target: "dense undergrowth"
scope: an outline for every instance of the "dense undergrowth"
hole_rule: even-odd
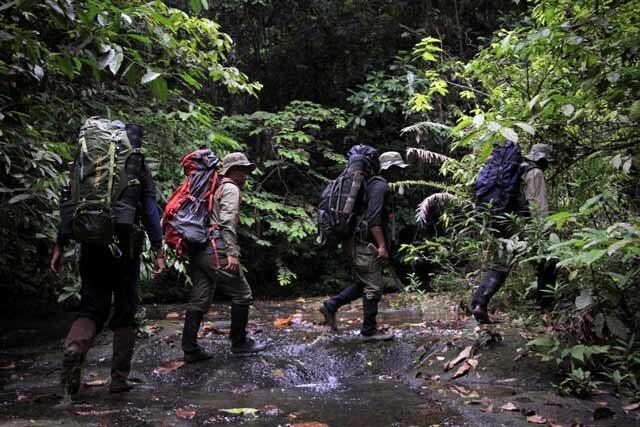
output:
[[[503,308],[516,309],[523,323],[546,326],[545,335],[531,343],[532,349],[561,368],[563,390],[585,395],[607,382],[629,393],[639,393],[640,351],[636,340],[640,246],[638,155],[640,112],[640,2],[603,0],[537,0],[530,2],[495,2],[478,15],[471,1],[413,6],[401,2],[245,0],[204,1],[11,0],[0,5],[0,236],[0,285],[6,307],[41,306],[55,298],[75,296],[78,281],[71,267],[61,280],[46,271],[57,220],[58,189],[65,180],[66,163],[74,159],[76,130],[87,116],[100,115],[138,123],[146,128],[146,156],[155,173],[161,204],[182,179],[179,160],[184,153],[206,143],[221,155],[233,150],[245,150],[258,165],[245,193],[241,242],[250,280],[262,295],[277,296],[330,292],[349,279],[342,260],[315,249],[314,205],[322,185],[342,169],[346,149],[356,141],[405,152],[413,165],[406,181],[396,186],[403,279],[413,289],[459,292],[463,301],[476,279],[487,251],[498,250],[514,261],[508,284],[494,300]],[[557,162],[546,174],[551,188],[553,214],[544,222],[512,217],[516,232],[510,239],[496,239],[488,228],[489,221],[470,205],[470,188],[495,139],[517,140],[524,151],[536,141],[552,144]],[[541,258],[557,259],[560,275],[552,294],[556,307],[542,316],[533,305],[534,263]],[[184,292],[184,267],[173,259],[173,268],[160,284],[152,284],[144,273],[143,294],[164,302],[177,298]]]

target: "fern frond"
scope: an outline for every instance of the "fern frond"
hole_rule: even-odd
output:
[[[437,164],[441,164],[448,160],[451,160],[451,158],[445,155],[428,150],[424,149],[416,148],[407,148],[406,152],[409,159],[416,161],[419,163],[430,165]]]
[[[405,180],[396,182],[392,183],[389,183],[388,186],[393,192],[400,188],[409,187],[431,187],[436,189],[440,191],[450,191],[450,186],[440,182],[429,181],[423,180]]]
[[[441,192],[439,193],[435,193],[429,196],[422,201],[418,206],[416,210],[416,219],[418,222],[423,224],[426,223],[433,208],[452,201],[457,201],[461,199],[457,196],[447,192]]]

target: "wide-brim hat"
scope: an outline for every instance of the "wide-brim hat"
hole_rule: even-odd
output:
[[[386,170],[392,167],[398,167],[403,169],[409,166],[408,164],[404,162],[400,153],[394,151],[390,151],[384,153],[379,156],[380,170]]]
[[[224,175],[233,167],[239,167],[246,168],[250,172],[254,170],[256,166],[248,160],[248,158],[242,153],[236,152],[238,153],[231,153],[225,156],[222,161],[222,167],[219,172]]]
[[[552,153],[553,153],[553,148],[550,144],[545,144],[539,143],[541,144],[534,144],[529,152],[525,157],[527,159],[536,162],[542,159],[544,159],[549,162],[553,162],[554,161]]]

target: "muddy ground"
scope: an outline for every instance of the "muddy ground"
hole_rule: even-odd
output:
[[[182,324],[180,306],[146,306],[146,337],[137,341],[132,376],[136,386],[130,394],[110,395],[107,387],[111,353],[111,336],[108,331],[99,336],[88,356],[80,394],[71,401],[64,400],[58,385],[62,339],[73,317],[68,315],[5,332],[0,339],[0,424],[8,426],[46,426],[71,425],[120,426],[189,426],[193,425],[252,426],[325,425],[332,426],[475,426],[590,425],[607,426],[640,425],[639,413],[623,411],[624,401],[607,391],[588,400],[559,396],[553,387],[553,370],[528,351],[525,344],[536,332],[513,326],[506,318],[504,323],[481,329],[461,313],[446,295],[434,295],[418,304],[419,297],[406,295],[386,297],[379,319],[380,323],[394,331],[396,338],[393,342],[363,344],[358,334],[361,311],[360,302],[343,308],[340,313],[341,332],[333,333],[319,323],[319,299],[258,302],[249,328],[254,336],[269,343],[269,350],[252,357],[232,356],[227,338],[229,308],[223,304],[213,304],[201,334],[200,344],[215,356],[213,360],[198,364],[181,366],[180,335]],[[447,370],[443,366],[469,347],[469,355]]]

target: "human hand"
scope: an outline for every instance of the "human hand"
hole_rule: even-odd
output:
[[[62,244],[60,242],[56,242],[50,264],[51,271],[55,274],[61,274],[63,270],[64,266],[64,256]]]
[[[240,262],[238,257],[230,256],[231,255],[227,256],[227,266],[223,269],[225,270],[233,273],[237,273],[239,271],[240,267]]]
[[[161,249],[156,252],[156,255],[153,261],[154,266],[154,270],[152,272],[152,276],[153,280],[157,280],[158,278],[166,268],[165,252]]]

